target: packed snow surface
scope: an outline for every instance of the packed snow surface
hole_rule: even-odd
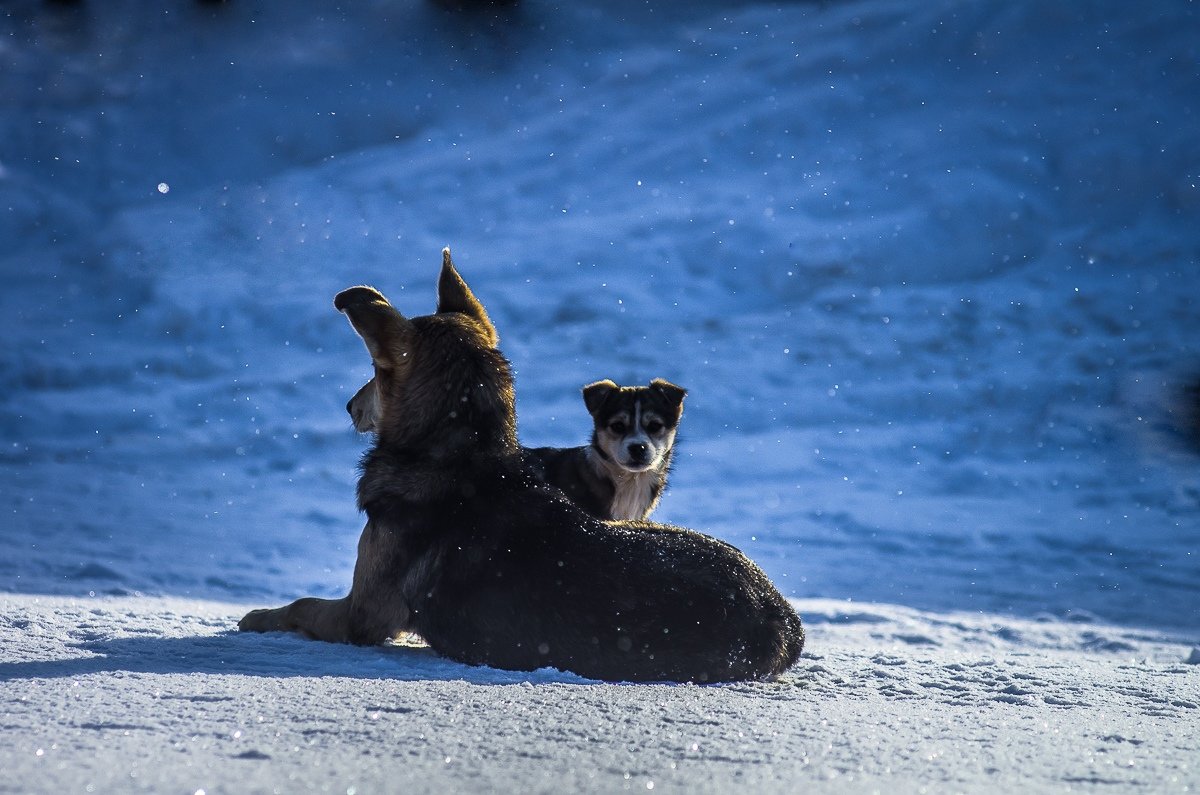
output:
[[[373,0],[351,4],[110,0],[70,4],[12,0],[0,6],[0,384],[0,792],[595,790],[1036,790],[1189,791],[1200,781],[1200,224],[1200,10],[1192,3],[855,0],[821,3],[525,1],[513,12],[458,13],[418,0]],[[805,657],[777,682],[718,687],[601,685],[553,670],[522,674],[458,666],[415,646],[360,649],[232,632],[241,613],[306,595],[340,596],[348,586],[361,519],[354,507],[355,464],[368,441],[353,434],[343,405],[371,372],[365,351],[330,302],[347,285],[373,283],[407,314],[428,314],[444,244],[492,316],[516,373],[521,438],[528,445],[579,445],[590,431],[578,387],[601,377],[632,384],[663,376],[689,389],[671,486],[655,518],[705,531],[738,545],[794,600],[810,631]]]
[[[356,648],[317,643],[281,634],[253,636],[230,634],[242,606],[165,597],[14,597],[1,598],[5,660],[0,666],[5,742],[1,791],[198,792],[648,791],[917,791],[1063,791],[1099,788],[1115,791],[1187,791],[1196,787],[1195,714],[1200,707],[1200,678],[1176,646],[1139,631],[1056,622],[1003,621],[975,614],[932,614],[899,607],[805,599],[796,603],[809,621],[810,650],[793,670],[774,682],[725,686],[603,685],[547,669],[530,674],[464,667],[411,647]]]

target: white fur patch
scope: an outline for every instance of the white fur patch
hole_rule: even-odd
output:
[[[656,497],[654,487],[660,476],[654,469],[638,473],[628,473],[626,477],[615,481],[616,488],[611,510],[614,519],[625,520],[640,520],[645,518],[653,506]]]
[[[603,459],[594,449],[588,448],[587,453],[588,461],[598,473],[612,481],[615,491],[610,510],[613,520],[644,520],[653,508],[661,491],[657,495],[655,486],[661,483],[662,475],[658,468],[635,472],[631,472],[613,461]]]

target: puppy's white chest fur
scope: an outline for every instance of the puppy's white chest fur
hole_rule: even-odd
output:
[[[598,473],[612,482],[615,490],[611,505],[611,517],[615,520],[644,520],[654,507],[661,493],[663,475],[659,468],[638,472],[631,472],[600,457],[593,449],[588,449],[588,460]]]
[[[652,470],[640,473],[628,473],[621,479],[614,481],[615,491],[612,507],[613,518],[619,520],[643,520],[652,508],[657,496],[656,485],[660,475]]]

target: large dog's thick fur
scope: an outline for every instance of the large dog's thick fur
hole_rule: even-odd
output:
[[[436,314],[409,319],[400,315],[377,290],[360,286],[341,292],[334,301],[363,339],[374,361],[379,387],[380,418],[375,443],[364,457],[357,499],[367,516],[349,595],[337,600],[305,598],[278,609],[252,611],[238,625],[244,631],[288,630],[326,641],[376,644],[405,631],[417,632],[439,653],[461,662],[520,670],[549,666],[604,680],[710,682],[771,677],[792,665],[802,650],[803,633],[799,617],[759,569],[731,545],[696,532],[643,522],[604,522],[589,516],[531,473],[517,443],[511,374],[486,313],[453,266],[445,251]]]
[[[614,520],[645,520],[654,511],[666,487],[686,390],[663,379],[654,379],[649,386],[619,386],[608,379],[589,384],[582,389],[584,402],[594,423],[589,445],[567,448],[545,447],[524,449],[528,462],[542,479],[559,489],[579,507],[596,518]],[[346,408],[357,431],[364,433],[377,431],[380,409],[377,380],[373,377],[348,402]]]

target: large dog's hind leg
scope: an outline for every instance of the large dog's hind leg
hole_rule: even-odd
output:
[[[259,632],[282,631],[297,632],[313,639],[331,642],[346,643],[353,642],[350,615],[350,597],[334,600],[305,597],[281,608],[253,610],[239,621],[238,630]]]
[[[368,523],[360,538],[350,594],[340,599],[302,598],[280,608],[254,610],[243,617],[238,625],[240,631],[268,632],[273,631],[297,632],[315,640],[362,645],[375,645],[393,638],[409,628],[410,612],[398,585],[393,579],[388,565],[394,536]]]
[[[274,631],[296,632],[314,640],[361,645],[376,645],[395,637],[407,629],[409,612],[399,597],[374,600],[355,599],[353,594],[336,600],[305,597],[281,608],[253,610],[238,622],[239,631],[267,632]]]

